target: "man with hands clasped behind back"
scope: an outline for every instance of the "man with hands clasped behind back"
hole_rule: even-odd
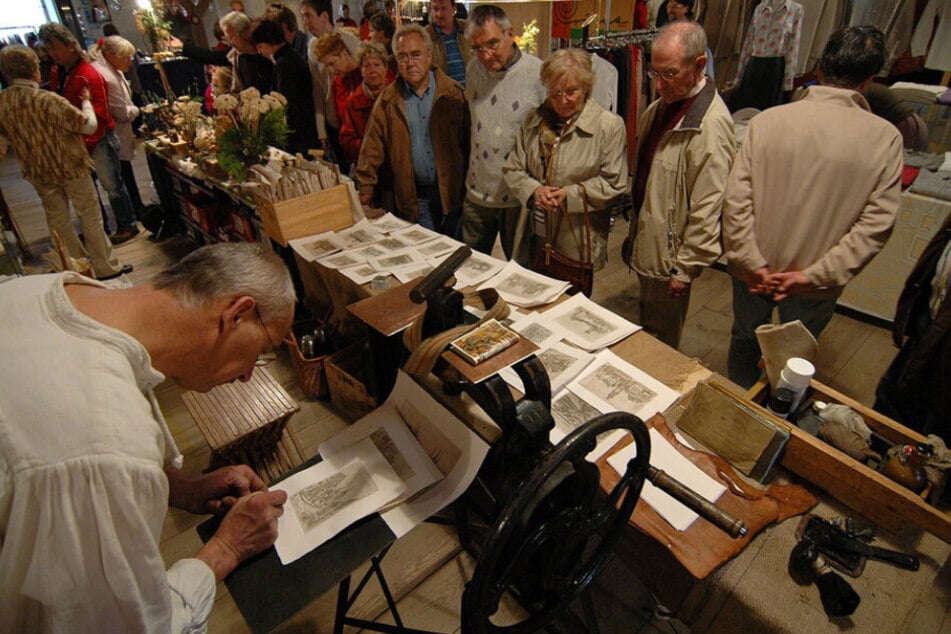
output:
[[[74,273],[30,276],[0,283],[0,355],[17,361],[0,367],[0,632],[204,632],[214,602],[216,585],[241,562],[274,543],[286,493],[271,490],[246,466],[227,467],[195,477],[180,471],[183,462],[159,408],[154,389],[168,377],[185,389],[204,391],[233,380],[246,381],[290,328],[296,298],[288,271],[274,253],[258,244],[221,243],[197,250],[144,285],[115,290]],[[167,571],[158,548],[169,504],[194,513],[223,513],[219,529],[194,557],[178,560]]]
[[[808,88],[802,100],[768,109],[752,119],[727,183],[723,216],[724,247],[733,279],[734,318],[728,362],[729,379],[747,388],[758,380],[760,349],[754,333],[758,326],[769,322],[774,308],[778,308],[781,322],[799,320],[817,338],[832,318],[836,302],[848,282],[881,250],[891,233],[900,200],[900,178],[903,160],[902,139],[896,127],[871,113],[861,91],[881,69],[885,59],[884,35],[876,27],[859,26],[842,29],[830,37],[819,63],[819,85]]]

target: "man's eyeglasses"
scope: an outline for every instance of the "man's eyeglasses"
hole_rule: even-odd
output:
[[[662,72],[652,69],[648,69],[647,74],[652,80],[661,79],[667,81],[671,81],[677,78],[680,73],[679,69],[670,69]]]
[[[405,64],[410,61],[414,63],[418,63],[422,59],[425,54],[425,51],[416,51],[409,53],[401,53],[396,56],[397,62],[401,64]]]
[[[488,41],[485,45],[481,46],[471,47],[471,54],[476,55],[493,53],[501,46],[501,39],[495,38]]]
[[[255,367],[261,367],[269,365],[276,360],[276,348],[267,329],[258,307],[255,303],[254,310],[259,323],[267,339],[270,349],[270,350],[257,356],[255,363]]]

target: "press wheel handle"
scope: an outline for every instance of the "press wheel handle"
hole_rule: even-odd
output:
[[[653,484],[673,497],[708,521],[734,538],[747,536],[748,530],[743,521],[734,517],[681,483],[663,471],[653,466],[648,466],[647,473],[647,479]]]

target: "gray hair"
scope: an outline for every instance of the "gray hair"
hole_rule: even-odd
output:
[[[392,39],[394,52],[395,52],[397,45],[402,38],[408,35],[413,34],[418,35],[423,41],[424,45],[427,50],[432,51],[432,41],[430,36],[424,28],[415,24],[407,24],[398,28],[395,32]]]
[[[218,243],[200,248],[167,269],[156,275],[152,283],[156,288],[170,293],[187,307],[196,308],[219,300],[247,294],[255,299],[262,319],[266,323],[280,318],[292,310],[297,298],[290,275],[282,260],[271,250],[259,243]]]
[[[553,83],[565,75],[571,74],[582,83],[586,97],[590,95],[595,81],[595,77],[590,56],[586,51],[576,48],[560,49],[551,54],[544,62],[541,69],[541,81],[548,88]]]
[[[239,11],[231,11],[220,18],[219,23],[224,31],[228,25],[234,28],[237,33],[243,36],[247,33],[251,26],[251,19],[246,14]]]
[[[12,45],[0,50],[0,71],[10,83],[17,79],[26,79],[33,80],[39,68],[39,61],[35,52],[27,46],[19,45]]]
[[[655,46],[660,40],[674,39],[682,44],[684,49],[684,60],[691,60],[705,54],[708,47],[708,42],[704,29],[699,23],[691,21],[679,21],[677,22],[669,22],[664,25],[654,40]]]
[[[357,50],[356,57],[358,64],[362,66],[363,62],[368,58],[375,57],[380,59],[385,65],[388,62],[389,56],[384,46],[380,43],[376,41],[362,41]]]
[[[57,40],[66,45],[71,45],[81,57],[85,59],[86,55],[73,33],[67,28],[61,24],[57,23],[46,23],[39,28],[38,33],[38,37],[43,44],[48,45]]]
[[[511,28],[511,22],[504,10],[497,6],[493,5],[479,5],[471,11],[465,27],[464,35],[467,40],[471,39],[473,32],[477,29],[485,28],[488,22],[495,22],[504,33]]]

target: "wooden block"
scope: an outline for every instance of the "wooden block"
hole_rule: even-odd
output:
[[[342,184],[303,196],[276,203],[260,201],[257,207],[265,233],[283,246],[287,246],[289,240],[352,226],[353,222],[352,200],[350,194],[350,185]]]

